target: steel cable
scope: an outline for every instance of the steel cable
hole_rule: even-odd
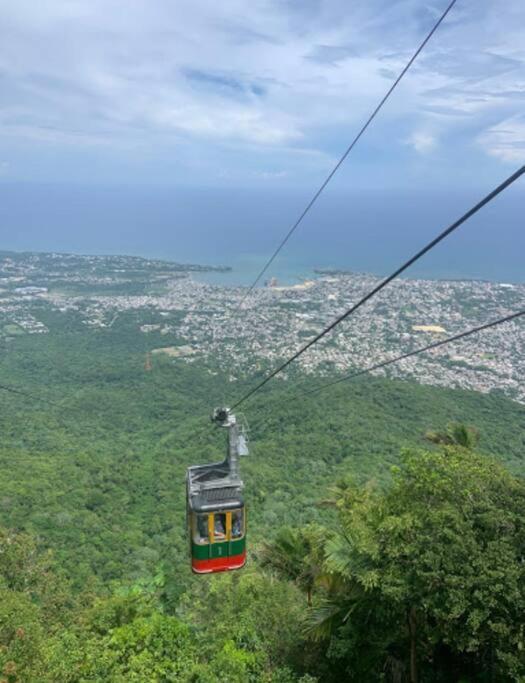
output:
[[[236,408],[256,393],[274,377],[280,373],[338,325],[345,320],[376,294],[406,270],[424,255],[461,226],[465,222],[517,180],[525,173],[525,165],[516,171],[458,219],[439,234],[363,297],[301,348],[252,389],[233,404],[232,409]]]

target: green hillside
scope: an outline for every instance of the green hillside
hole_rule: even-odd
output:
[[[62,681],[181,681],[310,680],[338,680],[348,662],[331,669],[329,651],[341,644],[308,640],[303,627],[308,616],[304,597],[296,580],[262,567],[255,550],[279,535],[281,527],[336,529],[337,509],[319,503],[332,497],[332,487],[348,476],[361,491],[373,481],[378,493],[391,490],[392,469],[405,449],[440,450],[424,438],[429,430],[444,431],[452,421],[475,426],[479,433],[479,452],[493,457],[516,475],[524,474],[525,414],[523,406],[502,397],[423,386],[367,377],[313,397],[301,398],[291,390],[297,380],[302,392],[317,385],[318,380],[291,377],[289,382],[277,381],[245,408],[251,439],[251,456],[242,462],[249,516],[250,561],[247,569],[233,576],[194,578],[189,571],[185,530],[184,474],[186,466],[216,459],[225,451],[225,434],[212,426],[208,416],[214,406],[239,396],[250,383],[229,381],[212,366],[154,355],[151,370],[144,369],[147,340],[133,332],[132,316],[116,333],[83,331],[73,317],[61,332],[41,338],[26,336],[7,342],[0,363],[3,383],[39,395],[40,402],[5,392],[1,394],[1,466],[0,523],[5,528],[1,623],[3,648],[0,657],[7,680]],[[377,668],[370,679],[364,671],[349,680],[377,680]],[[24,579],[20,585],[10,577],[13,565]],[[16,637],[17,628],[32,635]]]

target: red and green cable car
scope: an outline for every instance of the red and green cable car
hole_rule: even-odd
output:
[[[244,566],[246,559],[246,520],[243,496],[243,483],[239,476],[238,460],[240,455],[247,454],[245,433],[234,416],[226,409],[216,409],[212,418],[219,426],[229,428],[229,445],[227,457],[222,462],[190,467],[187,472],[187,512],[190,541],[192,570],[196,573],[210,573],[238,569]]]

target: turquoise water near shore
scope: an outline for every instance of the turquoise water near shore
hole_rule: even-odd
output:
[[[244,254],[234,255],[230,254],[230,260],[228,264],[233,270],[225,272],[205,272],[191,274],[196,280],[212,284],[226,286],[248,286],[253,282],[265,263],[263,254]],[[264,285],[271,277],[276,278],[279,284],[293,284],[317,276],[314,272],[316,265],[312,266],[304,263],[295,263],[289,259],[282,259],[276,266],[269,269],[269,273],[264,274],[259,284]]]
[[[484,280],[500,282],[519,283],[525,282],[525,275],[521,263],[512,268],[508,266],[500,268],[491,264],[486,265],[474,264],[454,268],[444,263],[426,267],[422,264],[407,271],[402,277],[413,279],[464,280]],[[384,267],[366,268],[352,267],[346,262],[337,264],[315,261],[315,255],[310,263],[293,263],[288,261],[271,268],[262,278],[257,286],[262,286],[273,276],[278,284],[287,285],[318,277],[317,269],[331,269],[359,273],[367,272],[379,276],[386,276],[391,272]],[[230,261],[233,270],[226,272],[212,272],[192,273],[192,278],[205,283],[223,286],[250,286],[265,263],[265,255],[240,255]]]

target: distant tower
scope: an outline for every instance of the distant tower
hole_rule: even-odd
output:
[[[146,354],[145,364],[144,365],[144,370],[149,373],[152,369],[151,354],[152,353],[148,351]]]

